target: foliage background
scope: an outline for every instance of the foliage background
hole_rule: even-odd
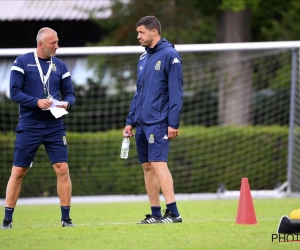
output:
[[[285,166],[287,161],[288,131],[286,127],[275,126],[247,127],[212,127],[208,128],[196,126],[181,127],[181,136],[172,142],[168,163],[174,179],[176,193],[215,193],[220,185],[225,185],[228,190],[239,190],[241,178],[247,176],[251,182],[252,190],[271,190],[286,181],[286,170]],[[141,167],[137,160],[137,155],[134,138],[131,142],[129,157],[126,161],[119,157],[121,142],[119,129],[106,132],[90,133],[68,133],[69,163],[73,186],[73,196],[92,195],[125,194],[145,194],[143,174]],[[21,197],[33,197],[56,196],[56,177],[45,151],[42,145],[36,156],[33,166],[24,180],[22,186]],[[14,143],[14,135],[10,133],[5,135],[0,135],[0,148],[5,166],[11,165]],[[4,166],[0,171],[0,197],[4,199],[7,180],[10,174],[10,168]],[[200,152],[195,154],[195,150]]]

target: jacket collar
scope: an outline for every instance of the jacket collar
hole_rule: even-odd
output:
[[[165,47],[170,46],[174,46],[168,42],[165,38],[161,38],[158,42],[153,48],[147,47],[144,49],[148,52],[146,53],[154,53],[159,50]]]

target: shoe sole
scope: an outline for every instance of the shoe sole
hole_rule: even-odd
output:
[[[73,224],[71,225],[62,225],[62,227],[74,227],[76,225]]]
[[[162,219],[161,222],[162,223],[182,223],[182,220],[177,220],[177,221],[167,218],[166,219]]]
[[[4,227],[0,227],[0,230],[4,230],[11,229],[12,228],[11,224],[10,226]]]
[[[162,222],[160,220],[156,220],[154,221],[141,222],[135,223],[138,224],[157,224]]]

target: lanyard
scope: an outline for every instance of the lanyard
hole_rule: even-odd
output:
[[[49,84],[49,79],[52,67],[52,56],[50,59],[49,67],[46,75],[44,75],[40,64],[37,55],[36,51],[34,51],[34,55],[36,64],[39,72],[42,83],[44,88],[44,92],[45,98],[50,99],[51,101],[52,97],[49,92],[50,91]],[[47,84],[47,79],[48,81],[48,87]]]

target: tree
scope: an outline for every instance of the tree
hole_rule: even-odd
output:
[[[281,41],[300,40],[300,27],[298,24],[300,21],[300,0],[287,0],[283,1],[279,0],[261,0],[253,13],[252,22],[252,33],[253,41]]]
[[[252,123],[252,82],[251,78],[252,72],[250,62],[241,59],[246,56],[244,51],[235,51],[233,52],[225,52],[221,54],[223,60],[220,66],[223,70],[222,78],[219,81],[219,124],[225,124],[246,125]],[[246,4],[237,6],[233,5],[229,5],[230,0],[222,2],[221,8],[226,8],[220,11],[217,39],[217,42],[222,43],[250,42],[251,38],[251,9]],[[235,3],[241,4],[243,1],[236,1]],[[232,62],[234,58],[235,63]]]
[[[171,42],[175,44],[210,43],[215,35],[215,28],[214,30],[216,19],[212,16],[202,16],[197,7],[198,1],[194,0],[187,1],[185,0],[132,0],[127,3],[125,3],[119,0],[112,0],[113,4],[112,9],[112,14],[107,20],[95,20],[107,34],[102,41],[97,44],[102,45],[138,45],[137,36],[135,31],[138,20],[144,16],[153,15],[159,19],[162,25],[162,36],[167,38]]]

